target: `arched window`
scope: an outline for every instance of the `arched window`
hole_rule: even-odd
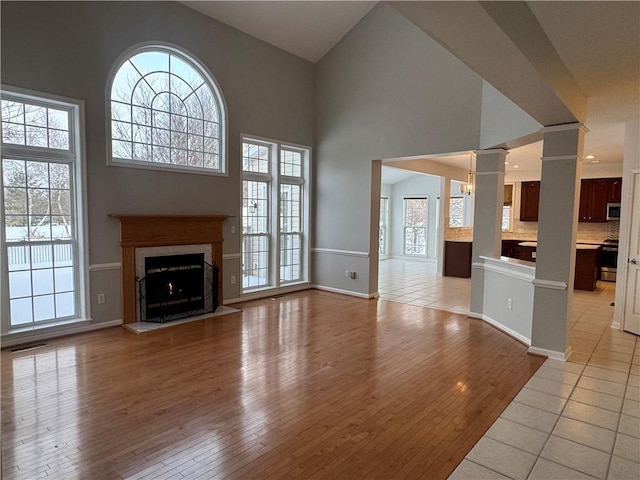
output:
[[[165,169],[169,168],[203,173],[224,174],[226,170],[225,148],[226,118],[223,99],[213,79],[199,63],[174,48],[163,46],[146,46],[134,50],[119,66],[113,78],[110,94],[110,163]]]

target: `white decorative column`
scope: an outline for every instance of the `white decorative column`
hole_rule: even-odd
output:
[[[581,123],[561,125],[543,128],[544,139],[542,165],[537,247],[532,334],[530,351],[565,361],[571,353],[568,341],[569,321],[571,313],[574,279],[577,227],[584,135],[587,130]]]
[[[480,256],[499,258],[501,254],[502,224],[502,214],[504,194],[505,159],[508,152],[502,149],[491,149],[493,150],[476,151],[476,171],[472,258],[472,264],[474,265],[480,262]],[[475,314],[481,315],[483,311],[484,283],[484,271],[475,265],[472,269],[472,278],[470,311]]]

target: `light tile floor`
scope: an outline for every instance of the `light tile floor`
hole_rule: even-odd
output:
[[[435,262],[414,260],[388,259],[379,262],[379,278],[378,291],[381,299],[397,302],[466,314],[469,314],[470,292],[470,279],[438,276]]]
[[[573,354],[567,363],[548,359],[462,462],[449,478],[453,480],[470,479],[523,479],[550,480],[587,479],[640,480],[640,343],[635,335],[610,328],[613,313],[614,283],[599,282],[596,292],[574,291],[570,336]],[[434,263],[393,260],[381,261],[379,285],[381,299],[464,313],[468,313],[470,280],[436,276]]]

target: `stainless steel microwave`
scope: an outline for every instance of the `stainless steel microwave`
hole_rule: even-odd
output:
[[[607,214],[606,219],[609,220],[619,220],[620,218],[620,203],[608,203],[607,206]]]

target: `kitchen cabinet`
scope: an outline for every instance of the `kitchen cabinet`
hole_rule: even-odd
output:
[[[621,192],[622,178],[598,178],[596,179],[582,179],[581,184],[579,211],[578,218],[579,222],[607,222],[607,203],[621,203]],[[520,221],[538,221],[538,212],[540,192],[540,181],[529,181],[527,182],[522,182],[521,189],[520,216]]]
[[[523,240],[518,240],[502,239],[502,245],[501,256],[509,257],[514,258],[518,258],[518,244]]]
[[[574,289],[592,291],[596,289],[600,264],[601,247],[593,248],[578,248],[576,250],[576,257],[574,281]]]
[[[472,243],[469,241],[445,241],[444,262],[444,276],[467,278],[471,277]]]
[[[529,181],[527,182],[522,182],[521,187],[520,216],[520,221],[538,221],[538,214],[540,190],[540,181]]]
[[[621,203],[621,198],[622,178],[609,178],[609,193],[607,203]]]
[[[601,245],[579,244],[576,247],[576,256],[574,282],[574,289],[591,291],[596,290],[600,266]],[[536,258],[537,242],[525,241],[524,242],[515,240],[518,244],[514,252],[513,258],[532,262],[536,262]]]
[[[606,222],[607,204],[611,195],[611,184],[610,179],[599,178],[601,179],[582,179],[581,186],[579,212],[579,222]]]

